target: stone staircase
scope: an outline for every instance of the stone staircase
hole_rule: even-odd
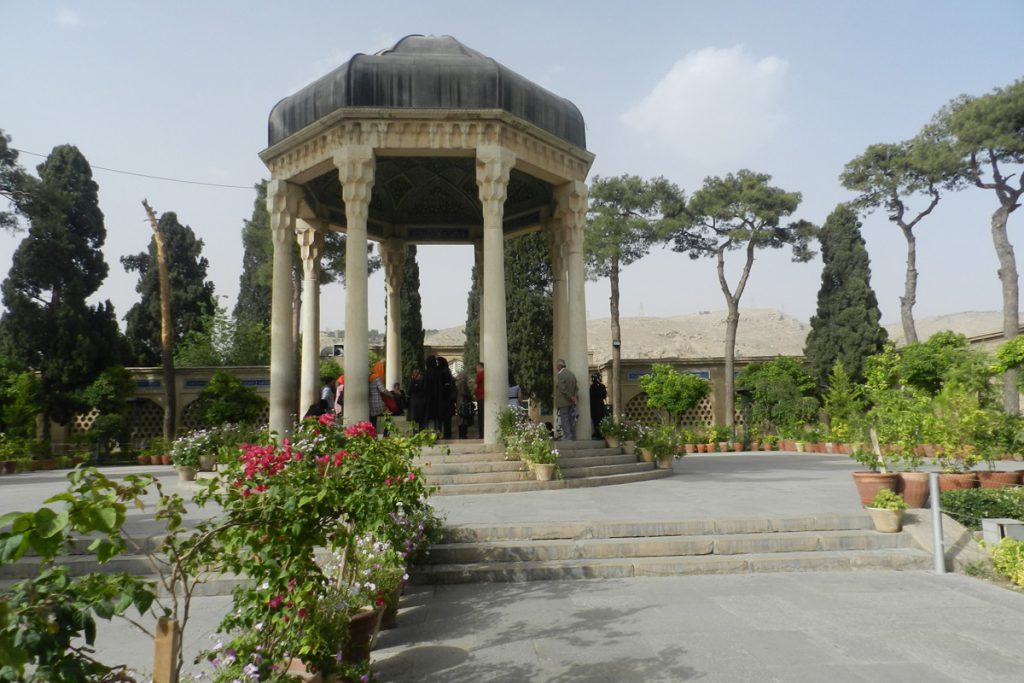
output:
[[[531,581],[724,573],[893,569],[930,569],[931,555],[915,546],[908,533],[886,534],[875,532],[866,512],[766,519],[643,521],[472,525],[449,528],[443,543],[432,547],[426,564],[411,572],[411,581],[420,584],[440,584],[509,581]]]
[[[426,450],[417,458],[417,464],[423,467],[427,483],[439,487],[435,495],[451,495],[499,493],[601,486],[635,482],[671,476],[672,470],[657,470],[653,464],[639,462],[637,456],[624,454],[621,448],[608,448],[603,441],[561,442],[556,443],[560,455],[558,460],[562,478],[546,482],[536,481],[523,462],[505,460],[504,450],[499,446],[487,446],[479,441],[442,443]]]

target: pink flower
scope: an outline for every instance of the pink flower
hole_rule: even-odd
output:
[[[269,600],[268,605],[271,609],[277,609],[282,605],[284,601],[282,595],[275,595]]]
[[[350,438],[365,437],[375,438],[377,434],[376,430],[370,422],[361,422],[348,426],[345,431],[345,435]]]
[[[408,479],[411,481],[415,479],[415,473],[411,472],[409,472],[408,475]]]

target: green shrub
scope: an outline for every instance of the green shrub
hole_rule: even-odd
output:
[[[1007,487],[999,489],[969,489],[949,491],[940,493],[941,509],[969,529],[980,530],[982,518],[1007,518],[1024,520],[1024,488]]]
[[[648,406],[666,412],[670,425],[678,425],[683,413],[693,408],[704,398],[710,394],[710,381],[689,373],[682,373],[666,364],[653,364],[651,373],[645,375],[640,378],[641,387],[648,397],[647,402]]]
[[[891,490],[887,489],[881,489],[874,498],[868,508],[883,509],[897,511],[906,509],[906,505],[902,497]]]
[[[1015,584],[1024,586],[1024,542],[1010,538],[1004,538],[999,544],[991,549],[993,564],[998,571],[1007,577]]]
[[[196,417],[203,426],[212,427],[227,423],[241,423],[250,424],[255,423],[261,419],[266,402],[254,389],[243,386],[235,376],[223,370],[219,370],[213,374],[209,383],[202,391],[197,399]]]

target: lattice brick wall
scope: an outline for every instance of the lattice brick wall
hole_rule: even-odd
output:
[[[95,420],[99,416],[100,412],[97,408],[92,408],[91,410],[85,413],[80,413],[75,415],[72,421],[72,433],[82,433],[88,431],[92,426]]]
[[[163,422],[164,410],[162,406],[149,399],[137,399],[133,402],[129,418],[132,436],[134,440],[162,436],[163,432]]]
[[[645,392],[641,392],[630,400],[626,405],[624,412],[624,418],[629,421],[639,422],[648,424],[660,422],[662,416],[658,410],[651,408],[647,405],[647,396]],[[711,397],[705,397],[693,408],[683,414],[681,421],[683,427],[690,428],[702,428],[714,425],[714,405]],[[737,424],[741,424],[741,415],[737,420]]]

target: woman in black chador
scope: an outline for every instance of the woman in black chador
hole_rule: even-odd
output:
[[[455,382],[446,359],[442,357],[428,359],[427,382],[427,412],[433,422],[433,426],[442,439],[451,439],[453,409],[456,397]],[[430,360],[434,361],[433,373],[429,364]]]

